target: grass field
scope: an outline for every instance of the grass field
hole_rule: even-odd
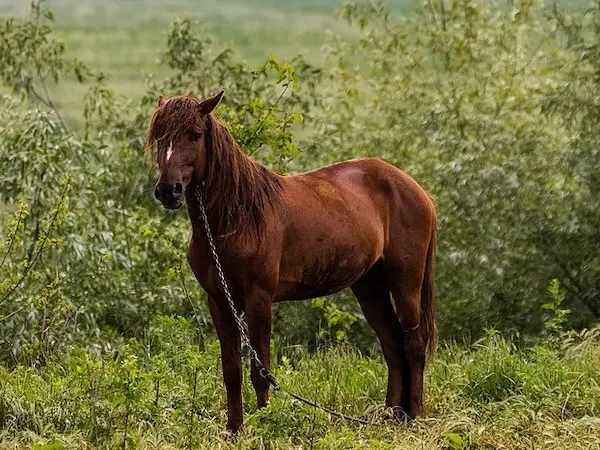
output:
[[[56,33],[66,41],[68,54],[80,59],[93,68],[105,72],[109,77],[109,86],[128,98],[137,99],[144,91],[146,77],[151,74],[164,75],[167,70],[159,65],[159,55],[166,47],[166,36],[173,20],[188,17],[196,21],[199,27],[205,27],[217,42],[234,47],[237,55],[258,66],[271,52],[282,61],[301,53],[314,63],[320,63],[320,49],[329,31],[348,32],[347,28],[337,20],[334,13],[339,4],[338,0],[281,1],[269,0],[207,0],[200,2],[189,0],[176,0],[171,2],[128,0],[123,1],[67,0],[47,0],[42,4],[56,12]],[[81,99],[87,88],[72,80],[68,80],[52,91],[56,102],[70,122],[76,122],[81,114]],[[23,16],[29,13],[30,2],[26,0],[0,1],[0,14]],[[415,0],[400,0],[393,2],[395,8],[403,9],[416,4]]]
[[[423,449],[439,448],[452,449],[598,449],[600,445],[600,348],[597,331],[559,347],[541,346],[519,351],[498,335],[493,335],[469,348],[443,347],[427,370],[426,389],[427,416],[409,424],[396,422],[383,407],[387,369],[380,358],[365,358],[350,348],[342,347],[309,355],[300,350],[278,349],[279,359],[276,375],[284,387],[336,410],[371,421],[372,425],[362,425],[341,420],[302,404],[283,393],[272,395],[272,404],[264,410],[256,410],[254,395],[246,372],[244,392],[246,424],[236,440],[225,433],[225,397],[221,379],[218,346],[215,341],[199,351],[187,322],[168,319],[157,334],[150,336],[153,345],[132,341],[119,352],[99,357],[77,349],[42,368],[18,367],[13,372],[0,368],[0,449],[32,448],[52,450],[67,448],[139,448],[143,449],[208,448]]]
[[[46,0],[42,4],[56,13],[56,33],[66,41],[68,55],[79,58],[92,68],[102,71],[109,77],[108,85],[125,97],[136,100],[144,93],[146,77],[152,74],[159,77],[167,74],[167,69],[159,64],[160,53],[166,48],[166,37],[173,20],[188,17],[196,21],[198,27],[204,27],[223,46],[230,45],[238,55],[253,64],[260,64],[270,52],[282,61],[301,53],[312,63],[321,64],[321,47],[325,42],[328,33],[356,33],[336,18],[335,12],[342,2],[338,0],[204,0],[200,2],[189,0],[160,1],[120,0]],[[77,127],[81,126],[82,98],[88,86],[79,84],[75,79],[68,79],[52,90],[54,101],[68,121]],[[26,16],[30,11],[30,0],[0,0],[0,15]],[[395,13],[406,13],[419,5],[419,0],[390,0],[388,5]],[[584,0],[562,1],[563,6],[572,7],[583,4]]]

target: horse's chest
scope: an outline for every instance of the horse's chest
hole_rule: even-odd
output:
[[[222,276],[226,279],[229,288],[236,297],[248,291],[254,280],[264,277],[267,271],[264,263],[257,257],[256,253],[241,251],[233,251],[221,242],[217,247],[217,255],[223,272],[219,273],[212,250],[204,240],[192,240],[188,252],[188,260],[191,268],[198,282],[208,294],[214,297],[221,296],[223,292],[222,281]]]

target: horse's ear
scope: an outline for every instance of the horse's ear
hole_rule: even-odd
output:
[[[213,97],[207,99],[202,101],[199,106],[200,110],[203,115],[207,115],[211,113],[216,107],[219,103],[225,91],[223,90]]]
[[[158,104],[159,107],[162,107],[168,102],[168,98],[162,95],[159,95]]]

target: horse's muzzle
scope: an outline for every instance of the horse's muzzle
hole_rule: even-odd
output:
[[[160,183],[155,186],[155,197],[162,203],[165,208],[173,210],[180,208],[182,206],[184,198],[184,191],[182,183],[178,182],[173,183]]]

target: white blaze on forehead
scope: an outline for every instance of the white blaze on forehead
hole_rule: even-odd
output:
[[[172,148],[173,146],[171,141],[168,149],[167,152],[166,156],[166,160],[169,161],[171,157],[173,152]]]

